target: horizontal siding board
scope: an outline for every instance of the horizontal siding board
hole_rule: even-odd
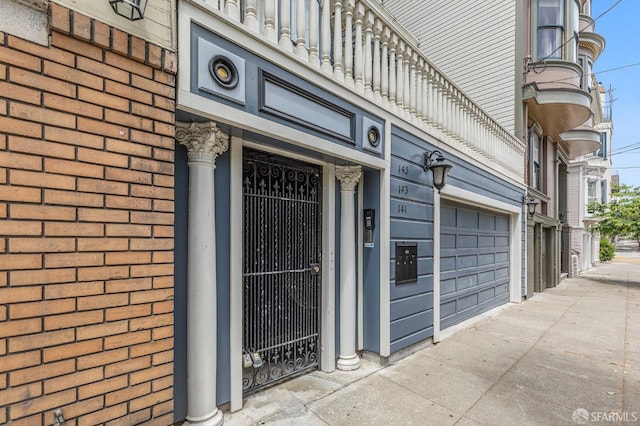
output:
[[[396,340],[391,341],[390,349],[392,353],[407,347],[411,345],[425,340],[433,336],[433,327],[429,327],[415,333]]]
[[[390,306],[390,311],[391,321],[393,321],[422,312],[430,310],[433,308],[433,293],[427,293],[425,294],[421,294],[393,301]]]
[[[398,339],[433,327],[433,309],[416,314],[391,322],[390,330],[391,338],[391,342]]]
[[[433,291],[433,275],[428,275],[424,276],[419,276],[417,282],[397,284],[393,281],[390,290],[390,300],[392,301]]]

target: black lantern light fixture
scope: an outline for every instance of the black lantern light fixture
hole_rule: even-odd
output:
[[[111,6],[116,14],[123,16],[132,21],[140,20],[144,18],[145,9],[147,4],[147,0],[108,0]]]
[[[529,216],[532,217],[534,216],[537,206],[540,203],[534,197],[525,195],[523,197],[523,201],[527,206],[527,211]]]
[[[433,176],[433,185],[438,191],[439,194],[441,190],[446,184],[447,175],[452,166],[444,157],[440,151],[435,150],[433,151],[426,151],[423,156],[423,167],[424,171],[432,170]]]

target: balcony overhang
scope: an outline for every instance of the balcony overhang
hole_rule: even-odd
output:
[[[570,160],[572,160],[579,157],[593,152],[600,148],[600,133],[594,130],[582,129],[573,129],[560,134],[560,143]]]
[[[587,49],[592,53],[592,60],[595,62],[605,47],[605,39],[600,35],[596,33],[588,32],[584,32],[580,34],[579,41],[579,47]]]
[[[528,115],[541,125],[544,135],[555,137],[564,132],[574,129],[586,121],[592,115],[591,106],[591,96],[584,90],[565,87],[560,87],[539,89],[537,83],[528,83],[523,88],[523,98],[528,107]]]

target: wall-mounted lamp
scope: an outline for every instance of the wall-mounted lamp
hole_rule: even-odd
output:
[[[434,151],[426,151],[423,156],[423,167],[424,171],[432,170],[433,176],[433,185],[439,192],[446,184],[447,175],[452,166],[451,164],[447,162],[440,151],[436,150]]]
[[[145,8],[146,8],[147,0],[108,0],[115,13],[125,17],[132,21],[140,20],[144,18]]]
[[[536,209],[536,208],[539,203],[534,197],[525,195],[523,197],[523,201],[527,206],[527,211],[529,216],[532,217],[534,216]]]

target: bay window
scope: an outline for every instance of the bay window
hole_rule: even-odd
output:
[[[556,58],[562,58],[562,49],[564,26],[565,25],[564,0],[538,0],[537,5],[537,59]]]

